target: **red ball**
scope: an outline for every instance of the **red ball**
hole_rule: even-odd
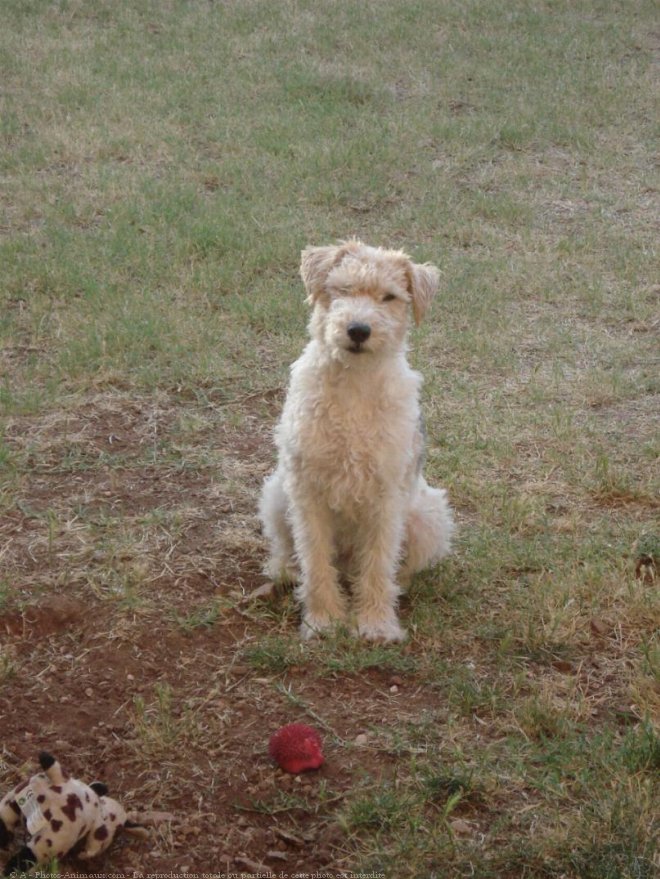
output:
[[[293,774],[318,768],[324,763],[324,757],[322,751],[322,740],[317,730],[305,724],[293,723],[282,727],[271,736],[269,743],[269,754],[282,769]]]

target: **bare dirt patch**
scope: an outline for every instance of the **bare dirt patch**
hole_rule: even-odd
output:
[[[357,778],[389,776],[396,767],[396,750],[379,745],[370,733],[395,712],[397,723],[416,717],[434,698],[430,692],[384,668],[320,677],[304,657],[282,673],[263,670],[249,661],[249,653],[275,625],[294,641],[296,620],[286,618],[287,595],[265,605],[244,600],[261,583],[261,543],[253,508],[260,481],[272,462],[270,431],[244,411],[240,425],[225,422],[225,413],[175,412],[164,399],[157,402],[158,436],[154,446],[154,411],[147,403],[104,396],[44,417],[15,419],[6,433],[15,453],[27,460],[30,478],[20,479],[15,501],[0,521],[6,588],[0,623],[3,661],[0,697],[3,737],[0,779],[3,791],[33,770],[40,749],[52,750],[70,771],[87,780],[102,778],[129,809],[171,812],[176,818],[154,829],[150,842],[121,839],[93,866],[103,872],[159,871],[312,870],[341,867],[347,840],[334,815]],[[304,719],[318,724],[325,740],[326,764],[317,772],[295,778],[275,768],[266,754],[269,735],[283,723]],[[201,460],[197,445],[203,441],[208,454]],[[195,429],[181,431],[188,414]]]

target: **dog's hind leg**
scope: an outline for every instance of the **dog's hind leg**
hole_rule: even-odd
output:
[[[263,572],[276,583],[294,583],[297,579],[297,572],[295,563],[293,537],[287,517],[288,501],[284,488],[280,471],[276,470],[264,483],[259,505],[259,514],[262,524],[263,532],[270,545],[270,555]]]
[[[406,525],[405,554],[399,573],[399,580],[405,587],[409,583],[413,575],[438,561],[450,552],[452,535],[454,531],[453,517],[444,490],[430,487],[420,475],[408,514]]]

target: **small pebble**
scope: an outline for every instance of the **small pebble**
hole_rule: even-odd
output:
[[[390,693],[395,694],[397,694],[399,691],[399,687],[396,685],[392,685],[389,689]]]
[[[467,822],[461,819],[453,819],[450,823],[452,829],[455,833],[460,834],[468,834],[472,833],[472,829],[471,825]]]
[[[282,851],[278,850],[269,850],[266,855],[266,858],[269,859],[281,861],[287,861],[287,854]]]
[[[361,733],[356,736],[354,741],[357,746],[362,747],[366,746],[368,742],[368,737],[366,733]]]

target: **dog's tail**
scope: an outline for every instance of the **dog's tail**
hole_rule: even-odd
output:
[[[445,490],[430,487],[420,475],[408,516],[405,555],[402,567],[402,579],[404,583],[415,573],[438,561],[451,551],[451,542],[455,527],[452,514]]]

